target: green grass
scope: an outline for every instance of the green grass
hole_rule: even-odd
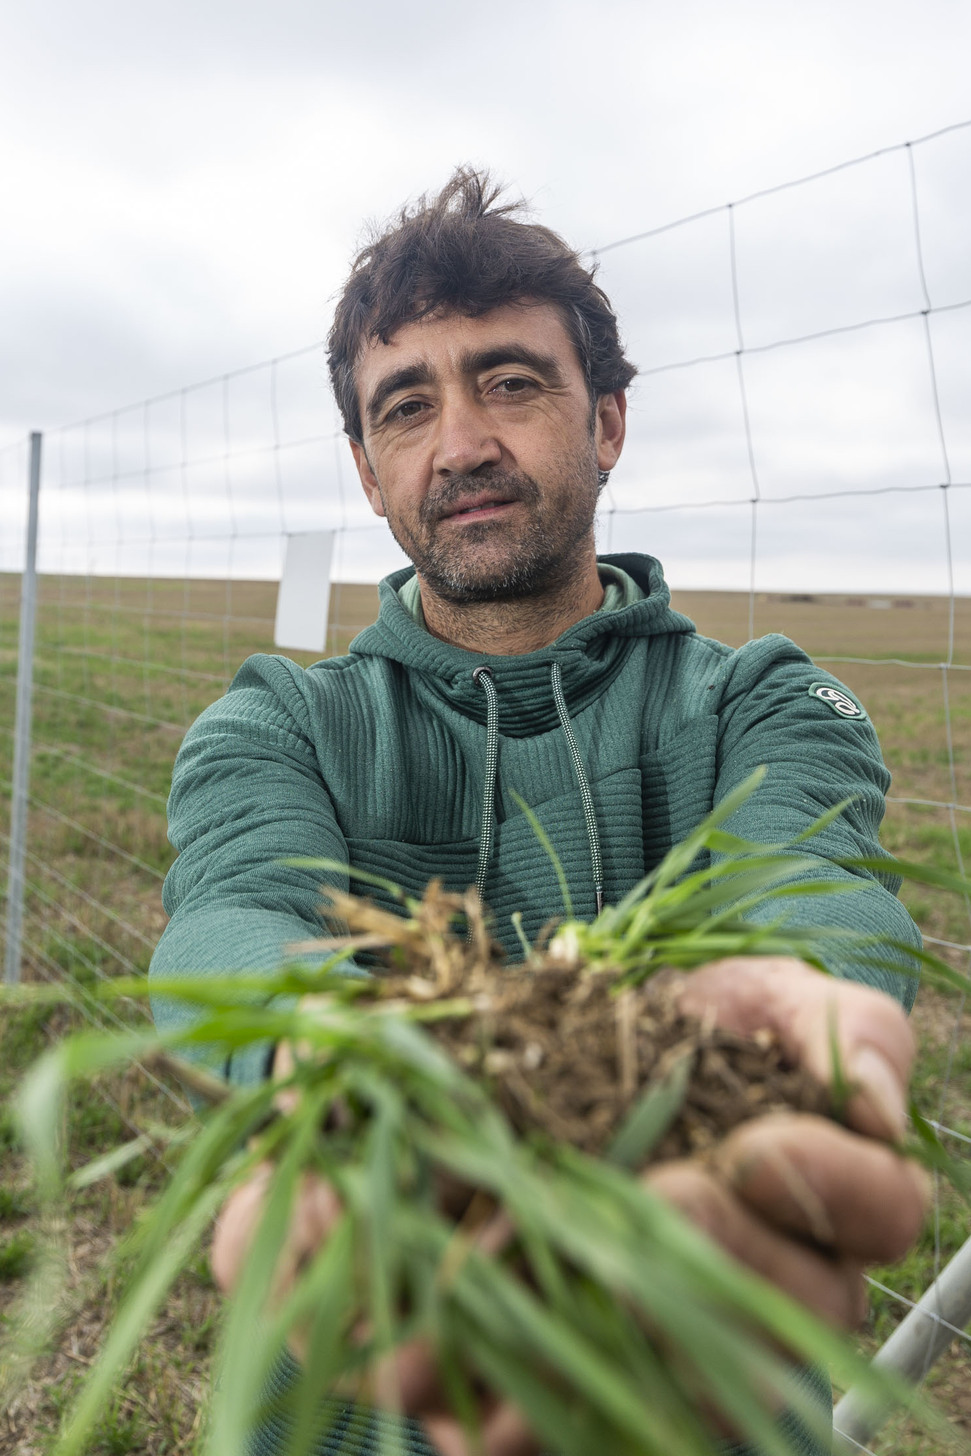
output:
[[[8,1283],[21,1279],[30,1271],[36,1247],[34,1236],[28,1230],[21,1230],[10,1237],[0,1241],[0,1283]]]
[[[19,1150],[20,1142],[13,1113],[9,1106],[2,1106],[0,1110],[0,1154],[7,1154]]]
[[[0,1185],[0,1224],[27,1217],[33,1210],[33,1200],[22,1190],[16,1188]]]
[[[67,1317],[52,1355],[42,1362],[25,1396],[21,1423],[7,1454],[49,1449],[73,1391],[95,1355],[120,1290],[108,1256],[135,1221],[147,1198],[159,1192],[166,1170],[155,1157],[136,1158],[113,1179],[73,1195],[65,1212],[71,1231],[73,1276],[68,1293]],[[189,1456],[194,1444],[219,1305],[209,1272],[201,1262],[183,1278],[165,1318],[158,1321],[119,1395],[100,1418],[90,1453],[142,1453],[146,1456]],[[129,1123],[156,1123],[172,1115],[171,1106],[135,1075],[98,1081],[70,1098],[64,1127],[71,1163],[77,1166],[132,1135]],[[0,1150],[3,1158],[0,1191],[0,1322],[12,1307],[36,1249],[35,1209],[9,1106],[0,1104]],[[0,1096],[7,1097],[44,1047],[84,1021],[79,1015],[32,1006],[0,1014]]]
[[[66,979],[83,991],[101,977],[144,968],[164,922],[159,901],[160,882],[174,854],[165,837],[164,807],[173,759],[184,728],[220,691],[249,652],[272,650],[273,584],[154,582],[43,578],[38,634],[26,940],[28,977]],[[193,1456],[219,1304],[202,1260],[183,1280],[132,1368],[123,1397],[104,1415],[92,1451]],[[48,1450],[62,1407],[49,1393],[70,1387],[95,1351],[116,1293],[103,1259],[133,1222],[164,1171],[152,1155],[138,1159],[111,1181],[74,1195],[69,1209],[77,1275],[61,1340],[32,1392],[33,1412],[10,1437],[9,1456]],[[950,800],[954,796],[941,672],[933,668],[833,663],[832,668],[863,699],[881,734],[897,799]],[[881,613],[759,599],[755,629],[787,631],[818,655],[899,656],[915,662],[940,661],[944,636],[939,606]],[[914,1017],[922,1040],[916,1083],[923,1107],[971,1137],[971,1036],[953,1038],[957,1005],[922,991]],[[66,1130],[72,1163],[79,1163],[132,1135],[128,1126],[165,1121],[175,1114],[163,1093],[130,1075],[105,1081],[71,1100]],[[0,1318],[9,1307],[31,1257],[34,1215],[12,1118],[0,1105]],[[952,870],[956,867],[954,831],[946,810],[892,802],[883,841],[901,855]],[[0,1104],[37,1053],[79,1019],[34,1007],[0,1014]],[[875,1277],[912,1299],[933,1279],[937,1252],[945,1261],[967,1236],[967,1214],[945,1193],[937,1224],[900,1266]],[[971,672],[952,672],[948,679],[953,760],[958,803],[971,804]],[[929,934],[960,943],[969,939],[968,912],[951,898],[909,886],[903,897]],[[947,1412],[971,1435],[971,1363],[961,1349],[941,1362],[931,1380]],[[12,722],[16,666],[15,595],[10,578],[0,581],[0,724]],[[732,642],[748,635],[743,601],[711,595],[682,603],[704,631]],[[874,1448],[883,1456],[931,1456],[923,1438],[901,1429],[883,1436]],[[875,1292],[866,1342],[881,1341],[903,1311],[894,1300]],[[0,828],[5,829],[11,758],[10,734],[0,734]],[[958,660],[971,662],[971,609],[959,612]],[[958,815],[958,841],[971,866],[971,814]],[[374,597],[364,593],[349,614],[362,626]],[[354,629],[336,632],[333,646],[342,651]]]

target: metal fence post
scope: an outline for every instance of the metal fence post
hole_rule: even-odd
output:
[[[969,1238],[874,1357],[874,1364],[894,1372],[910,1383],[919,1381],[971,1319],[971,1242]],[[890,1406],[857,1389],[850,1389],[834,1410],[834,1452],[847,1453],[867,1447],[890,1413]]]
[[[37,585],[36,563],[42,434],[34,431],[30,436],[28,529],[21,595],[10,826],[10,843],[6,909],[5,984],[18,984],[20,976],[29,775],[31,746],[31,710]]]

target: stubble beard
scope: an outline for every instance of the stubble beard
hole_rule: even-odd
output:
[[[537,481],[526,473],[502,471],[452,476],[420,504],[417,529],[411,532],[391,511],[386,515],[394,539],[413,563],[424,583],[445,602],[457,606],[491,602],[520,601],[559,589],[581,568],[581,547],[592,532],[599,491],[595,465],[590,475],[576,467],[566,490],[546,499]],[[506,520],[472,522],[461,528],[460,539],[448,540],[440,512],[480,493],[485,485],[522,504],[528,512],[527,523],[514,531]]]

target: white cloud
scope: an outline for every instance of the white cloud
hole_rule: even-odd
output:
[[[819,1],[685,0],[677,7],[607,0],[594,13],[578,0],[533,0],[512,10],[474,10],[438,0],[362,7],[307,0],[171,0],[134,6],[115,0],[38,0],[0,17],[0,315],[0,441],[162,393],[319,339],[366,216],[386,217],[406,198],[439,184],[459,159],[488,164],[534,201],[543,220],[587,248],[965,119],[971,12],[960,0]],[[748,357],[746,375],[757,465],[768,495],[925,482],[944,472],[925,355],[910,326]],[[736,210],[739,304],[746,346],[921,307],[905,153],[899,153]],[[613,485],[618,504],[742,500],[753,490],[732,359],[726,363],[644,379],[633,394],[631,447]],[[725,212],[604,257],[602,278],[618,307],[632,355],[646,368],[736,348]],[[312,527],[338,485],[320,357],[277,371],[277,425],[268,417],[268,375],[227,385],[233,441],[253,451],[237,472],[238,512],[267,519],[280,477],[293,522]],[[927,285],[935,308],[971,297],[971,132],[965,130],[914,151]],[[644,517],[688,573],[745,574],[745,508],[728,514]],[[967,416],[969,312],[960,310],[931,319],[941,411],[953,479],[971,479]],[[185,395],[196,435],[223,446],[222,386]],[[182,456],[182,423],[163,405],[149,413],[155,457]],[[768,532],[785,573],[803,571],[803,523],[798,554]],[[888,571],[902,571],[887,512],[878,538]],[[874,508],[846,508],[845,552]],[[216,509],[201,504],[208,467],[197,466],[192,488],[199,518]],[[120,426],[136,472],[137,412]],[[352,553],[356,570],[385,560],[374,544]]]

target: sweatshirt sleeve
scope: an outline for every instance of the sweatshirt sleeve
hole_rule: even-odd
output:
[[[290,867],[280,862],[291,857],[319,857],[347,863],[347,850],[320,769],[311,736],[309,713],[300,685],[301,669],[285,659],[259,655],[244,663],[225,697],[207,708],[189,731],[176,760],[169,803],[169,837],[179,853],[163,888],[163,904],[171,919],[153,955],[149,978],[191,977],[273,969],[283,961],[289,944],[325,933],[320,888],[324,880],[346,889],[346,877]],[[236,1083],[251,1083],[266,1075],[271,1051],[268,1046],[248,1048],[217,1069]],[[156,1024],[164,1030],[189,1025],[197,1013],[188,1004],[154,995],[152,1003]]]
[[[726,824],[728,831],[759,842],[782,842],[792,839],[829,808],[847,798],[852,800],[837,820],[794,852],[814,856],[819,864],[809,877],[860,884],[852,893],[775,900],[750,914],[764,922],[784,912],[798,925],[813,923],[884,935],[919,949],[921,935],[896,896],[900,878],[838,868],[832,858],[884,856],[877,837],[890,781],[875,732],[863,706],[836,678],[816,666],[785,637],[770,636],[746,646],[726,660],[721,685],[716,804],[763,764],[768,770],[760,787]],[[883,989],[910,1009],[916,996],[919,963],[903,951],[890,954],[901,971],[877,969],[864,963],[849,947],[836,944],[827,956],[830,972]]]

